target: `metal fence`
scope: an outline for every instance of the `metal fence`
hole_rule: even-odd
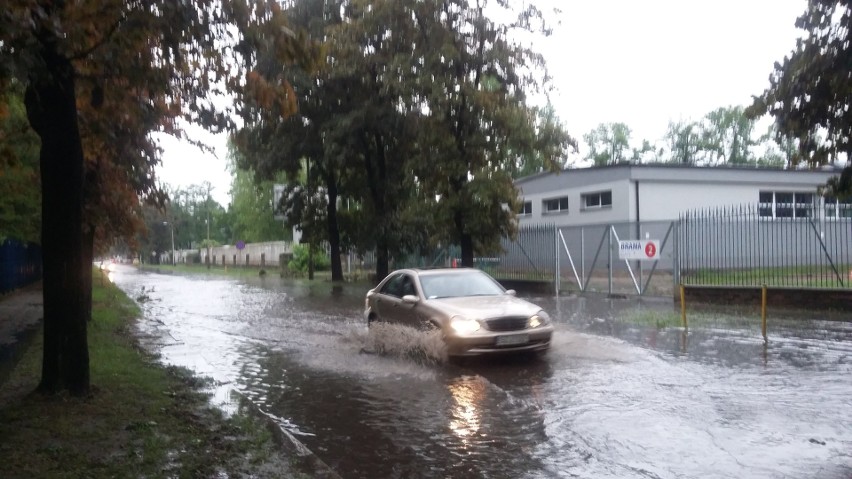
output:
[[[24,243],[11,239],[7,239],[0,243],[0,294],[6,293],[39,280],[42,276],[42,265],[41,248],[37,245]]]
[[[762,286],[812,288],[849,288],[852,283],[852,219],[790,218],[768,218],[761,216],[757,204],[685,213],[676,221],[628,222],[566,227],[549,224],[520,227],[516,240],[502,239],[500,254],[475,258],[474,265],[500,279],[521,280],[552,283],[554,291],[593,291],[619,295],[672,295],[678,284],[709,286]],[[393,260],[391,267],[448,267],[460,263],[458,246],[449,246],[424,255],[411,255]],[[624,240],[656,240],[659,250],[655,260],[620,260],[618,245]],[[346,266],[366,271],[375,267],[373,254],[367,254],[348,261]]]
[[[813,218],[773,218],[761,216],[761,210],[755,205],[689,212],[680,217],[677,237],[679,282],[689,285],[801,287],[818,288],[849,288],[852,275],[852,218],[831,219]]]
[[[561,272],[557,278],[560,289],[606,292],[610,294],[668,294],[672,289],[673,247],[673,230],[676,224],[671,221],[649,221],[645,222],[627,222],[558,228],[558,240],[560,247],[559,267]],[[655,239],[659,244],[658,259],[652,261],[625,260],[619,258],[619,241]]]

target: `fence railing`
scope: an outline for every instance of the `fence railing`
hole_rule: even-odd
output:
[[[794,287],[808,288],[849,288],[852,275],[852,219],[790,218],[774,218],[762,216],[761,211],[756,205],[743,206],[690,212],[681,215],[677,236],[679,281],[687,285]]]
[[[520,227],[516,240],[502,239],[501,253],[475,258],[474,265],[500,279],[552,282],[555,291],[593,291],[624,295],[672,295],[678,285],[799,287],[804,288],[852,288],[852,219],[790,218],[769,218],[762,216],[757,204],[745,206],[687,212],[675,221],[630,222],[564,227],[547,224]],[[448,246],[426,254],[394,258],[390,267],[449,267],[461,260],[458,246]],[[619,240],[656,240],[660,250],[653,260],[623,260],[618,253]],[[375,270],[374,254],[358,255],[348,253],[344,265],[345,272]]]

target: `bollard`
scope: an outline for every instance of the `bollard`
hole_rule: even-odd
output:
[[[767,302],[767,286],[764,284],[762,288],[762,300],[761,309],[762,329],[762,333],[765,343],[767,340],[767,320],[766,316]]]
[[[684,328],[688,330],[688,323],[686,314],[685,293],[685,286],[682,284],[680,284],[680,291],[681,309],[682,323]]]

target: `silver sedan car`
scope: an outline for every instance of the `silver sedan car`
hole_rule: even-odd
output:
[[[489,275],[477,269],[449,268],[445,269],[401,269],[391,273],[366,295],[364,316],[369,325],[382,321],[402,324],[417,328],[436,328],[441,330],[449,356],[467,356],[511,352],[544,352],[549,348],[553,331],[549,315],[536,305],[516,297],[514,290],[507,290]]]

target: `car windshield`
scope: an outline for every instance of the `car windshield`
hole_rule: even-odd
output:
[[[424,296],[428,299],[473,296],[499,295],[504,293],[503,288],[494,280],[488,276],[478,271],[473,271],[466,273],[455,272],[443,274],[429,274],[420,276],[420,281]]]

